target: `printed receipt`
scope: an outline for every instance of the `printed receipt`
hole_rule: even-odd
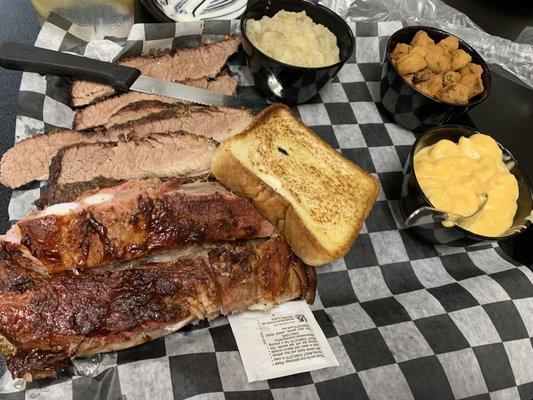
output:
[[[246,373],[249,382],[270,379],[333,366],[338,366],[339,364],[311,310],[305,301],[294,301],[286,303],[267,311],[249,311],[228,316],[239,350]]]

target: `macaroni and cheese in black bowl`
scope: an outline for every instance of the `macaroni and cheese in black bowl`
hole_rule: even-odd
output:
[[[532,198],[533,194],[531,184],[525,172],[519,165],[510,152],[499,144],[503,154],[503,159],[509,171],[516,179],[518,187],[517,209],[511,226],[503,235],[495,237],[480,235],[467,230],[459,226],[445,227],[439,220],[439,216],[427,208],[434,206],[423,191],[415,173],[413,160],[416,153],[425,147],[432,146],[444,138],[457,143],[461,137],[469,137],[480,132],[458,125],[444,125],[430,130],[418,137],[413,145],[404,169],[404,175],[400,203],[401,214],[407,226],[420,237],[433,244],[456,246],[466,246],[486,241],[494,241],[502,239],[508,239],[523,232],[531,224],[533,204]]]

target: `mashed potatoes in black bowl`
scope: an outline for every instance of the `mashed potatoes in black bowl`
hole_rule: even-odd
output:
[[[241,18],[241,32],[243,36],[243,46],[250,69],[253,74],[256,88],[274,101],[292,104],[304,103],[312,98],[329,82],[335,77],[354,51],[355,41],[352,31],[344,19],[326,7],[303,0],[263,0],[250,5]]]
[[[246,26],[246,33],[251,42],[261,51],[271,57],[287,64],[303,67],[323,67],[339,63],[339,50],[336,37],[330,30],[321,24],[314,23],[305,11],[293,12],[281,10],[272,17],[264,16],[258,20],[249,20]]]

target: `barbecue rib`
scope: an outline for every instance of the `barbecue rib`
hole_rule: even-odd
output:
[[[13,188],[17,188],[34,180],[47,179],[50,165],[53,158],[61,148],[79,143],[110,142],[115,142],[134,133],[135,138],[139,139],[154,133],[164,133],[182,131],[212,138],[220,141],[239,132],[247,126],[252,119],[252,114],[247,110],[235,109],[223,107],[207,107],[180,104],[160,113],[151,115],[110,129],[91,134],[65,130],[57,130],[26,139],[17,143],[3,155],[0,164],[0,181],[3,185]]]
[[[273,226],[257,212],[249,202],[229,192],[220,184],[213,182],[182,184],[173,180],[162,182],[156,178],[140,181],[129,181],[117,187],[104,189],[80,198],[74,203],[57,204],[17,222],[3,238],[3,240],[23,244],[40,263],[39,268],[50,273],[74,268],[85,269],[120,261],[135,259],[151,253],[174,249],[186,243],[215,242],[270,236],[274,230]]]
[[[7,356],[7,365],[14,377],[22,377],[28,380],[54,376],[56,365],[72,357],[116,350],[134,346],[157,338],[179,329],[185,325],[205,318],[212,319],[219,315],[259,307],[267,309],[275,305],[296,298],[306,298],[310,303],[314,300],[316,280],[314,269],[306,266],[294,256],[287,245],[279,237],[266,240],[258,240],[192,247],[187,254],[162,262],[141,261],[123,270],[93,270],[77,275],[70,272],[62,272],[46,278],[27,271],[21,263],[31,263],[14,250],[0,251],[0,351]]]
[[[239,36],[231,36],[221,41],[210,44],[203,44],[196,48],[183,49],[177,52],[162,51],[149,55],[136,57],[120,60],[119,64],[139,69],[145,75],[164,80],[179,82],[196,86],[200,83],[194,81],[217,76],[228,60],[230,56],[236,52],[241,40]],[[97,101],[114,95],[115,91],[108,85],[84,81],[77,81],[72,85],[71,92],[72,105],[76,107],[91,104]]]
[[[167,134],[154,134],[144,139],[114,142],[99,143],[80,143],[61,149],[54,158],[50,167],[49,179],[40,200],[37,204],[42,208],[53,204],[72,201],[76,199],[82,192],[73,197],[70,193],[69,187],[79,187],[84,186],[89,189],[109,187],[130,179],[139,179],[151,177],[168,178],[180,177],[184,180],[207,176],[210,170],[211,163],[218,144],[210,139],[186,133],[171,133]]]
[[[151,113],[164,110],[168,104],[174,104],[184,102],[177,99],[162,96],[154,94],[149,94],[131,91],[102,101],[77,111],[73,123],[73,129],[78,130],[87,130],[102,126],[106,128],[141,118]],[[237,81],[227,74],[222,74],[215,80],[209,81],[205,79],[196,81],[198,84],[194,86],[207,90],[231,96],[235,94],[237,86]],[[141,106],[144,104],[151,104],[153,108]]]

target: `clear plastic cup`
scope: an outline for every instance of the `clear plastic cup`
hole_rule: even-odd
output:
[[[51,12],[55,13],[80,26],[93,28],[96,36],[109,35],[126,36],[133,22],[133,14],[134,0],[30,0],[40,22],[43,23],[49,16]]]

